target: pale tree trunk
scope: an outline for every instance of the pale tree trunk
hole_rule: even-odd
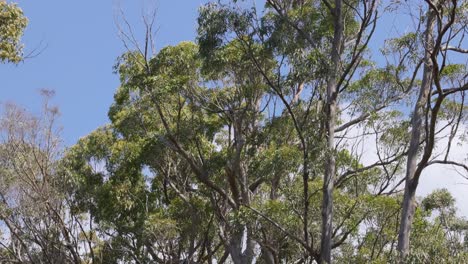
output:
[[[246,147],[246,136],[243,134],[246,128],[250,128],[250,132],[253,133],[258,129],[259,121],[258,117],[253,120],[247,120],[245,114],[239,114],[233,117],[234,122],[233,126],[234,130],[234,155],[231,160],[230,165],[231,166],[230,170],[232,175],[227,176],[232,178],[231,183],[233,190],[241,192],[235,198],[238,207],[232,209],[237,210],[243,205],[250,206],[250,193],[247,166],[243,157],[242,154]],[[252,239],[250,234],[250,228],[249,224],[237,224],[232,227],[228,249],[233,263],[236,264],[248,264],[253,262],[255,253],[254,251],[256,243]],[[261,95],[257,95],[257,100],[250,105],[253,108],[249,109],[256,117],[260,111],[261,105]]]
[[[233,230],[234,234],[232,235],[230,243],[228,248],[233,264],[248,264],[252,263],[254,256],[254,250],[255,244],[252,240],[248,234],[248,230],[239,228],[241,230]],[[238,227],[245,227],[243,224]]]
[[[325,166],[325,171],[323,189],[322,218],[321,241],[321,250],[320,259],[321,263],[331,263],[332,232],[333,232],[332,220],[333,216],[333,193],[336,170],[336,162],[334,153],[335,147],[335,143],[334,139],[335,135],[335,130],[338,92],[337,87],[337,80],[340,64],[340,57],[343,35],[342,0],[335,0],[335,7],[333,8],[334,24],[334,35],[331,54],[331,61],[329,69],[327,85],[327,107],[326,116],[327,140],[327,158]]]
[[[412,223],[413,222],[416,205],[416,193],[419,177],[416,173],[419,166],[424,166],[424,164],[418,164],[418,157],[419,145],[424,134],[423,120],[425,119],[427,108],[427,100],[429,99],[433,74],[433,65],[431,59],[431,54],[433,47],[434,38],[433,34],[435,19],[435,13],[429,8],[429,13],[427,17],[427,23],[424,42],[425,51],[423,77],[417,101],[413,113],[411,122],[412,128],[407,160],[406,179],[399,232],[398,241],[398,250],[402,261],[409,253],[409,246]]]

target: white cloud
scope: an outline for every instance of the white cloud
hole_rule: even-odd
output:
[[[468,217],[468,180],[462,176],[468,176],[468,172],[465,171],[452,165],[436,164],[428,167],[424,170],[420,180],[420,184],[417,191],[417,196],[424,196],[432,192],[433,190],[438,189],[445,188],[449,190],[456,200],[456,203],[459,210],[459,214]],[[455,138],[450,151],[449,160],[467,164],[468,147],[466,142],[462,142],[457,138]],[[448,140],[448,136],[446,136],[437,143],[435,152],[438,153],[444,152],[446,148]],[[467,127],[460,127],[459,131],[465,131]],[[440,159],[444,159],[441,155]]]
[[[468,180],[461,175],[468,176],[468,172],[456,167],[452,165],[435,164],[428,167],[422,173],[417,191],[418,197],[423,197],[429,194],[436,189],[447,188],[456,200],[456,204],[459,215],[463,216],[468,218]],[[363,128],[356,126],[347,131],[347,136],[352,139],[343,140],[341,144],[346,144],[348,149],[355,155],[361,156],[360,161],[364,166],[372,164],[378,161],[376,150],[375,136],[367,136],[355,137],[364,133]],[[462,142],[457,136],[453,141],[448,159],[454,161],[467,164],[468,152],[468,147],[466,142]],[[433,156],[443,160],[445,153],[448,140],[448,129],[446,129],[443,136],[439,136]],[[459,134],[465,132],[468,128],[467,126],[460,125]],[[406,157],[404,163],[404,167],[406,167]],[[441,127],[446,124],[442,124],[438,127]]]

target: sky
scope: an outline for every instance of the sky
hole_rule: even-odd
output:
[[[437,189],[445,188],[449,190],[452,195],[455,199],[458,213],[468,219],[468,198],[467,194],[468,188],[468,180],[460,175],[468,176],[462,169],[453,166],[436,164],[430,166],[423,170],[417,191],[417,195],[421,199]],[[374,136],[364,136],[358,146],[358,155],[362,155],[360,162],[365,166],[371,165],[379,161],[376,150],[375,140]],[[449,156],[449,160],[462,163],[466,161],[467,157],[466,141],[462,142],[459,137],[455,137]],[[438,136],[439,140],[435,146],[433,156],[443,156],[445,155],[449,131],[446,129]],[[363,128],[353,127],[349,133],[352,136],[363,135]],[[438,126],[437,130],[442,129],[447,123],[442,121]],[[458,131],[468,131],[466,125],[461,125]],[[351,143],[356,142],[352,139]]]
[[[16,0],[30,21],[24,37],[25,49],[26,54],[35,50],[37,54],[18,65],[0,64],[0,73],[2,84],[0,91],[0,103],[14,102],[32,111],[39,111],[41,102],[39,89],[55,89],[56,95],[52,102],[60,108],[62,114],[60,121],[63,127],[63,138],[67,146],[74,144],[78,139],[108,122],[107,111],[113,100],[113,95],[119,84],[118,77],[112,70],[118,56],[124,52],[125,48],[119,38],[115,20],[121,9],[136,30],[136,35],[143,36],[142,32],[137,29],[142,29],[141,18],[142,10],[148,9],[154,1],[134,0],[83,0],[79,1],[45,0],[40,1],[24,0]],[[157,49],[169,45],[174,45],[182,41],[195,40],[197,10],[206,0],[158,0],[156,24],[159,29],[155,41]],[[457,199],[457,204],[463,215],[468,216],[468,198],[465,194],[468,189],[468,180],[463,180],[450,168],[438,166],[425,170],[418,193],[423,196],[436,188],[447,187]],[[380,48],[385,38],[395,33],[403,33],[411,27],[409,21],[399,20],[393,16],[384,16],[380,23],[387,26],[377,29],[372,49],[376,50]],[[464,148],[455,151],[462,153]]]

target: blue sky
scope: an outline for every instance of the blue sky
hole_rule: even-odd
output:
[[[27,0],[16,0],[30,21],[24,37],[25,54],[37,48],[43,51],[38,56],[29,59],[17,66],[0,64],[0,74],[2,78],[2,86],[0,90],[0,102],[14,102],[34,111],[38,110],[41,102],[38,91],[43,88],[56,90],[54,102],[60,109],[62,114],[60,122],[63,126],[63,136],[67,145],[75,143],[77,139],[87,134],[107,122],[107,111],[113,99],[113,94],[118,85],[118,76],[114,74],[112,68],[117,58],[125,49],[120,40],[114,18],[118,11],[119,2],[131,22],[137,28],[141,28],[140,19],[143,8],[151,1],[133,0],[88,0],[74,1],[52,0],[35,1]],[[156,42],[157,48],[187,40],[193,40],[195,36],[197,11],[204,1],[200,0],[162,0],[158,2],[157,25],[159,29]]]

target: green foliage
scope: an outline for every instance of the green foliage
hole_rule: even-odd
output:
[[[422,203],[424,210],[431,211],[437,209],[441,210],[441,209],[454,207],[455,201],[455,200],[447,189],[440,189],[442,190],[437,190],[432,193],[423,199]]]
[[[20,41],[23,34],[24,30],[27,25],[28,21],[24,15],[22,9],[18,7],[15,3],[9,3],[5,1],[0,1],[0,62],[6,62],[19,63],[23,59],[22,54],[23,46]]]

